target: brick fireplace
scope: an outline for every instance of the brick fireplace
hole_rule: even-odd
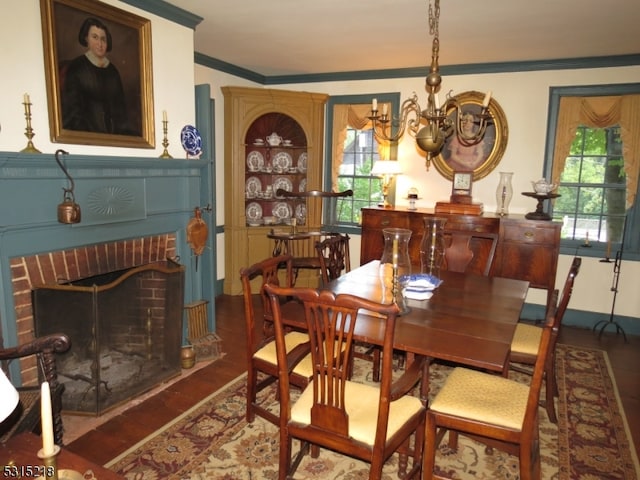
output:
[[[195,270],[195,259],[186,241],[186,226],[196,206],[206,206],[212,203],[212,163],[204,160],[169,160],[153,158],[129,158],[68,155],[65,159],[66,168],[75,180],[75,199],[82,209],[82,221],[74,226],[57,222],[57,205],[63,201],[63,190],[69,183],[57,165],[53,154],[35,155],[0,151],[0,343],[7,347],[23,343],[35,336],[31,290],[39,285],[64,283],[172,258],[185,267],[184,305],[203,298],[213,305],[215,275],[214,244],[212,237]],[[13,362],[10,366],[11,380],[17,385],[34,385],[37,381],[37,370],[33,362]],[[203,217],[212,232],[215,219],[211,210],[203,210]],[[215,314],[211,306],[208,313],[210,331],[215,331]]]
[[[11,280],[16,316],[16,327],[19,344],[32,339],[35,333],[35,329],[32,300],[32,290],[42,286],[62,284],[131,268],[175,257],[175,234],[164,234],[150,237],[113,242],[39,254],[26,257],[18,257],[10,259],[11,269]],[[35,359],[31,357],[24,360],[21,367],[22,379],[25,384],[31,384],[37,381],[38,373]]]

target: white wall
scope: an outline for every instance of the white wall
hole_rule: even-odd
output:
[[[508,145],[500,164],[491,174],[475,183],[473,189],[474,200],[483,202],[487,212],[495,209],[495,191],[500,171],[513,171],[514,196],[510,208],[510,212],[523,214],[535,209],[535,201],[519,194],[524,191],[531,191],[530,181],[542,176],[546,137],[549,91],[549,87],[637,82],[640,77],[640,66],[633,67],[490,74],[443,77],[442,93],[452,90],[454,94],[472,90],[484,92],[491,89],[495,99],[504,110],[509,129]],[[421,198],[418,207],[432,208],[437,200],[447,200],[450,194],[451,184],[432,167],[427,173],[424,160],[416,151],[411,138],[406,138],[399,146],[399,158],[404,174],[398,177],[397,204],[404,205],[407,190],[412,186],[419,188]],[[612,277],[612,264],[602,264],[596,259],[586,257],[570,303],[573,309],[605,313],[610,312],[613,294],[610,290]],[[424,78],[331,82],[282,85],[281,89],[319,92],[331,95],[368,94],[372,97],[381,92],[400,92],[402,99],[407,98],[413,91],[417,92],[421,103],[425,104]],[[224,126],[223,117],[224,100],[219,88],[226,85],[250,85],[250,82],[196,65],[196,83],[210,83],[216,100],[216,118],[217,198],[218,224],[224,224],[223,197],[224,188],[223,145]],[[616,308],[617,314],[635,317],[640,316],[640,297],[637,293],[637,284],[640,280],[640,262],[624,262],[621,273]],[[561,256],[558,267],[557,286],[563,285],[572,257]],[[546,296],[543,291],[530,290],[528,302],[544,305]],[[359,258],[360,238],[353,238],[352,255],[356,265]],[[219,278],[224,278],[224,261],[219,254],[218,267]],[[219,235],[219,246],[223,245],[223,235]]]
[[[108,4],[151,20],[152,24],[152,57],[156,145],[155,149],[144,149],[55,144],[50,141],[49,131],[42,31],[39,0],[23,0],[16,2],[3,1],[3,13],[0,17],[0,62],[3,66],[2,83],[0,90],[0,151],[19,151],[26,146],[23,94],[28,93],[31,99],[32,127],[35,133],[34,144],[42,153],[52,153],[60,147],[72,153],[141,157],[158,157],[162,152],[162,111],[166,110],[168,114],[168,127],[169,153],[176,158],[183,158],[185,154],[180,143],[180,131],[184,125],[195,123],[193,50],[193,30],[176,24],[116,0],[103,0]],[[68,26],[76,32],[80,27]],[[10,13],[6,5],[11,2]],[[113,51],[109,55],[116,56],[117,52]]]

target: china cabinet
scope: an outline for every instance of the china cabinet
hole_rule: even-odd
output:
[[[321,220],[319,212],[307,212],[304,202],[275,194],[279,188],[290,192],[300,192],[322,189],[322,156],[325,102],[328,98],[326,94],[228,86],[222,88],[225,100],[225,272],[224,293],[235,295],[242,292],[239,274],[240,269],[270,256],[273,250],[273,241],[266,236],[273,229],[290,229],[294,225],[309,228],[319,227]]]

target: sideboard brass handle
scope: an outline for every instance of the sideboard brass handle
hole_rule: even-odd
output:
[[[387,226],[391,223],[391,220],[388,218],[381,220],[381,225],[386,227]]]
[[[528,239],[530,239],[534,237],[534,233],[530,231],[526,231],[524,234],[524,236]]]

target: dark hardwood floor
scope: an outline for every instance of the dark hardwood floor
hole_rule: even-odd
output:
[[[217,333],[223,340],[225,356],[169,386],[160,393],[129,409],[91,430],[66,446],[70,450],[96,463],[103,464],[115,457],[242,373],[246,370],[245,347],[245,331],[242,296],[231,296],[223,295],[216,300]],[[640,444],[640,372],[638,368],[640,361],[640,336],[628,336],[629,342],[625,343],[623,337],[606,331],[600,338],[589,329],[562,327],[560,343],[607,350],[637,452]]]

